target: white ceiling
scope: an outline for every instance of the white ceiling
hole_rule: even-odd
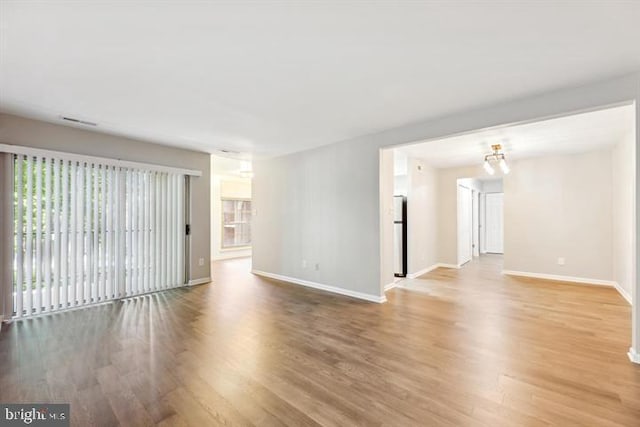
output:
[[[633,131],[635,120],[635,106],[628,105],[530,123],[487,130],[436,140],[413,144],[396,149],[406,156],[420,158],[436,168],[443,168],[477,164],[481,164],[485,154],[491,153],[491,144],[501,144],[507,160],[550,155],[584,152],[614,145],[629,132]]]
[[[0,111],[53,121],[66,114],[98,123],[98,130],[207,151],[224,149],[268,155],[298,151],[466,109],[640,70],[640,2],[607,0],[585,2],[493,1],[473,2],[451,1],[398,2],[326,1],[209,2],[203,1],[0,1]]]

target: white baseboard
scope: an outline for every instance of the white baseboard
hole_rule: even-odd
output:
[[[567,282],[584,284],[602,286],[608,286],[613,287],[615,286],[615,282],[607,280],[584,278],[568,276],[548,274],[527,272],[508,270],[503,270],[502,274],[515,276],[535,278],[550,280]]]
[[[206,278],[193,279],[189,280],[188,285],[191,286],[203,284],[212,282],[210,277],[206,277]]]
[[[251,257],[252,253],[250,249],[248,250],[241,250],[237,251],[229,250],[228,253],[223,252],[219,254],[212,257],[211,262],[229,260],[229,259],[244,258]]]
[[[439,268],[445,268],[456,269],[460,269],[461,267],[460,265],[454,264],[440,263],[438,264],[437,264]]]
[[[418,271],[414,273],[411,273],[407,274],[407,278],[412,279],[413,279],[417,278],[434,270],[438,268],[449,268],[458,269],[461,267],[460,266],[452,264],[441,263],[437,263],[430,266],[428,267]]]
[[[588,285],[614,287],[629,304],[633,304],[630,295],[615,281],[596,279],[584,278],[568,276],[536,273],[508,270],[503,270],[502,274],[514,276],[526,277],[574,283]]]
[[[309,281],[292,277],[266,272],[255,269],[251,271],[254,274],[265,277],[290,283],[321,290],[332,293],[343,295],[376,303],[383,303],[387,301],[384,295],[380,296],[368,294],[337,287]]]
[[[632,300],[631,295],[616,282],[614,285],[615,288],[620,294],[629,304],[630,305],[632,305]]]
[[[394,282],[388,284],[384,286],[384,290],[385,292],[398,286],[398,281],[394,281]]]
[[[630,348],[628,353],[627,353],[629,358],[631,362],[638,364],[640,364],[640,353],[636,352],[633,348]]]
[[[412,279],[414,279],[434,270],[440,266],[437,263],[430,266],[416,272],[407,274],[407,278]]]

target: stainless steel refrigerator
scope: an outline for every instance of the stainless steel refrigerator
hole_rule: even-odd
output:
[[[406,277],[407,271],[407,214],[406,209],[407,201],[405,196],[394,196],[394,275],[397,277]]]

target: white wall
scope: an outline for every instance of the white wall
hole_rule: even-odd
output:
[[[251,256],[251,248],[229,249],[222,249],[222,208],[221,197],[245,199],[251,199],[251,179],[219,174],[218,175],[213,168],[213,173],[211,179],[211,200],[212,204],[211,215],[211,252],[212,260],[221,260],[242,257]],[[214,167],[213,155],[212,157],[212,167]]]
[[[408,172],[408,156],[403,152],[398,150],[394,150],[393,157],[394,176],[406,176]]]
[[[393,191],[394,195],[400,195],[407,196],[408,192],[409,179],[408,174],[408,158],[406,154],[398,150],[393,150],[393,172],[394,186]]]
[[[634,267],[635,247],[635,181],[636,177],[635,160],[635,134],[631,131],[612,149],[612,181],[613,187],[612,200],[613,204],[612,233],[613,279],[627,295],[630,300],[636,272]]]
[[[404,175],[395,175],[394,178],[394,192],[393,190],[394,195],[398,195],[407,196],[408,192],[409,178],[406,174]]]
[[[505,255],[504,260],[504,269],[509,270],[603,280],[612,280],[612,174],[610,149],[577,154],[535,158],[511,162],[511,172],[504,180]],[[565,257],[565,265],[559,265],[557,260]]]
[[[503,180],[501,179],[495,179],[493,180],[483,180],[482,182],[482,186],[483,192],[488,193],[500,193],[504,191],[503,188]]]
[[[420,159],[408,158],[408,165],[407,221],[407,242],[408,274],[413,274],[432,266],[438,262],[438,218],[437,214],[438,198],[438,171]]]

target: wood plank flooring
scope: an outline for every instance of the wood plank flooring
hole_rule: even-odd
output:
[[[72,425],[159,425],[354,426],[501,426],[597,426],[640,426],[640,366],[631,364],[626,356],[630,338],[630,307],[613,289],[501,276],[500,257],[484,257],[460,270],[440,269],[387,293],[388,304],[369,303],[252,276],[246,258],[214,264],[214,283],[131,299],[117,303],[6,324],[0,334],[0,402],[70,402]]]

